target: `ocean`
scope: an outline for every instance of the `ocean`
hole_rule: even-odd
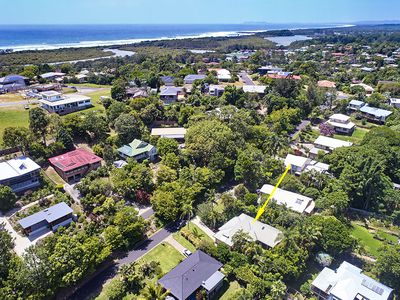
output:
[[[81,47],[106,46],[126,44],[149,40],[176,39],[184,38],[215,37],[247,35],[262,31],[281,29],[312,28],[320,28],[342,26],[347,25],[327,24],[214,24],[186,25],[182,24],[176,25],[169,24],[167,25],[0,25],[0,49],[13,49],[14,51],[56,49],[62,48]]]

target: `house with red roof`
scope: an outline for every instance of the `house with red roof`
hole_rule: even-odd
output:
[[[67,182],[77,182],[88,173],[93,170],[95,170],[101,166],[102,159],[94,154],[86,150],[82,149],[76,149],[76,150],[54,157],[49,159],[49,161],[59,175]]]

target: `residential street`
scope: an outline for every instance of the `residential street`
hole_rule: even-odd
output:
[[[152,236],[148,239],[144,241],[140,244],[134,249],[128,252],[124,257],[119,259],[112,265],[97,275],[87,282],[81,287],[71,296],[63,299],[80,300],[84,299],[88,299],[93,296],[100,292],[104,284],[110,279],[117,275],[118,269],[122,265],[131,263],[139,259],[170,236],[176,231],[170,228],[163,228],[157,232]],[[154,211],[151,209],[145,211],[140,215],[144,218],[147,219],[153,215]]]
[[[245,71],[243,71],[239,73],[241,79],[245,85],[255,85],[251,78],[249,76]]]

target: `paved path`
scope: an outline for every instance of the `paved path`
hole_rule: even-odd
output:
[[[187,249],[183,246],[177,241],[176,241],[172,235],[171,235],[169,236],[164,240],[167,242],[182,254],[183,254],[183,251]]]
[[[192,222],[205,232],[213,241],[215,241],[214,232],[203,223],[197,215],[192,221]]]
[[[0,103],[0,107],[7,107],[22,106],[20,107],[31,104],[35,104],[40,103],[36,100],[26,100],[22,101],[8,102]]]
[[[241,79],[245,85],[255,85],[254,83],[247,73],[248,72],[243,71],[239,73]]]
[[[80,200],[81,196],[79,190],[78,191],[75,187],[75,184],[71,185],[67,183],[65,185],[64,183],[64,188],[65,192],[71,196],[74,200],[76,202],[79,204],[80,204]]]
[[[138,214],[141,216],[146,220],[150,218],[153,214],[154,216],[154,211],[151,207],[145,210]]]

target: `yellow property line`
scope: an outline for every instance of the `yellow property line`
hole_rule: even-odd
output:
[[[261,216],[264,213],[265,209],[275,193],[277,189],[285,177],[288,172],[291,168],[291,165],[289,164],[286,169],[282,176],[280,178],[278,182],[275,186],[268,198],[264,204],[259,210],[254,220],[255,223]]]

